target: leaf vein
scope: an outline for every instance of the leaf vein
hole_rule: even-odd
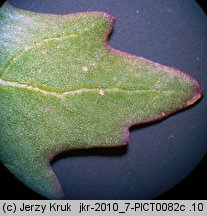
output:
[[[24,48],[20,50],[15,53],[14,54],[8,61],[4,68],[3,69],[1,75],[5,74],[13,63],[17,60],[24,54],[30,50],[41,46],[43,44],[49,41],[61,40],[65,40],[71,38],[77,37],[79,35],[77,34],[71,34],[69,35],[55,35],[51,37],[46,37],[40,40],[35,42],[30,45],[28,44],[23,47]]]
[[[67,96],[72,95],[84,93],[89,92],[96,92],[101,96],[103,96],[106,92],[113,93],[117,92],[120,93],[157,93],[170,94],[176,92],[172,90],[161,90],[155,89],[157,90],[149,89],[125,89],[117,87],[113,87],[103,88],[102,87],[96,88],[85,88],[75,89],[68,91],[67,91],[60,93],[54,91],[50,91],[46,90],[36,87],[31,86],[26,84],[23,84],[16,82],[7,81],[0,79],[0,86],[7,86],[17,88],[24,89],[32,91],[41,93],[45,95],[48,95],[56,97],[62,99]]]

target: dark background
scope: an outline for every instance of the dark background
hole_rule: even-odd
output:
[[[59,156],[52,164],[54,170],[60,180],[67,199],[186,199],[207,199],[205,192],[207,179],[206,169],[207,165],[206,121],[207,117],[206,110],[206,96],[202,101],[195,106],[156,124],[146,126],[132,127],[129,147],[117,149],[101,149],[84,151],[75,151]],[[38,12],[55,13],[64,14],[79,11],[92,10],[100,10],[112,13],[117,19],[116,26],[110,39],[110,44],[115,48],[159,62],[163,64],[175,67],[188,73],[200,80],[205,90],[207,86],[206,80],[207,60],[207,18],[205,12],[200,6],[204,6],[204,1],[197,1],[199,5],[193,0],[174,1],[168,0],[164,1],[140,0],[132,0],[128,1],[118,0],[111,1],[85,0],[75,1],[71,0],[37,1],[9,0],[13,5],[25,9]],[[29,189],[21,183],[0,164],[0,184],[1,188],[0,199],[45,199]]]
[[[157,199],[162,200],[162,199],[166,200],[171,199],[169,200],[179,199],[190,200],[188,199],[195,200],[207,200],[206,189],[207,176],[206,172],[207,162],[207,157],[204,157],[197,167],[192,171],[190,175],[189,175],[178,184],[167,192],[163,193],[159,196],[158,196],[153,199]],[[3,200],[12,200],[10,199],[21,200],[19,199],[26,200],[32,199],[34,200],[45,199],[44,197],[34,192],[28,188],[19,181],[0,163],[1,179],[1,186],[0,199]]]
[[[200,6],[207,15],[207,13],[206,0],[196,0],[196,1]]]

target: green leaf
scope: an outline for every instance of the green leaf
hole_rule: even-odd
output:
[[[50,166],[51,159],[60,152],[73,149],[82,149],[98,147],[108,147],[126,145],[128,141],[129,126],[163,118],[175,112],[192,104],[201,98],[202,92],[201,87],[197,81],[188,75],[174,69],[134,56],[112,49],[108,44],[108,36],[114,24],[114,19],[111,15],[100,12],[80,13],[62,16],[58,15],[44,15],[17,9],[6,3],[0,10],[0,142],[0,159],[13,174],[28,186],[46,197],[53,199],[62,198],[61,188]]]

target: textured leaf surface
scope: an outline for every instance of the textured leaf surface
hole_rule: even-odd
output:
[[[57,199],[62,197],[61,189],[56,177],[50,167],[50,160],[57,154],[66,150],[96,147],[108,147],[126,145],[128,141],[128,130],[131,125],[159,119],[188,106],[200,99],[202,92],[200,85],[195,79],[177,70],[134,56],[114,50],[108,45],[107,38],[114,24],[114,18],[110,15],[102,12],[80,13],[62,16],[58,15],[46,15],[29,12],[14,8],[7,3],[0,10],[0,141],[0,159],[10,171],[28,186],[47,197]]]

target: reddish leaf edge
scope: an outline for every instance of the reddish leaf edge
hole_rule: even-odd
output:
[[[163,112],[151,118],[146,119],[141,121],[130,122],[123,127],[123,138],[122,142],[111,145],[104,145],[104,144],[100,147],[95,147],[93,148],[112,148],[116,147],[125,146],[129,144],[130,133],[130,129],[132,126],[145,125],[151,123],[155,123],[165,119],[170,116],[187,108],[193,105],[200,100],[201,100],[204,94],[204,90],[199,81],[192,76],[176,68],[167,66],[150,60],[146,59],[142,57],[130,54],[126,52],[121,51],[112,47],[109,43],[109,38],[111,34],[116,21],[115,17],[111,14],[106,12],[98,11],[90,11],[78,12],[67,14],[57,14],[41,13],[29,11],[32,13],[37,14],[43,16],[57,16],[65,18],[72,16],[75,16],[91,14],[98,14],[107,18],[108,18],[111,24],[107,33],[104,40],[104,43],[108,50],[122,56],[137,60],[138,61],[143,62],[150,65],[156,66],[157,68],[170,69],[173,73],[177,73],[191,80],[195,84],[196,88],[192,94],[190,99],[181,105],[181,107],[177,109],[166,112]],[[69,150],[62,150],[62,151],[51,153],[47,159],[46,165],[48,169],[52,171],[52,175],[55,180],[56,184],[56,190],[59,195],[58,199],[65,199],[65,197],[61,186],[56,174],[54,172],[51,167],[51,162],[60,154]],[[26,10],[17,8],[10,3],[6,2],[7,5],[21,11],[28,11]],[[80,148],[69,149],[70,151],[77,150],[84,150],[82,147]]]
[[[130,134],[130,129],[132,126],[145,125],[158,122],[167,118],[172,115],[185,109],[193,105],[197,102],[203,97],[204,91],[201,85],[198,80],[197,80],[192,76],[173,67],[171,67],[155,62],[152,61],[139,56],[134,55],[118,50],[112,47],[109,42],[109,38],[111,34],[116,21],[115,17],[111,14],[103,12],[98,11],[90,12],[86,11],[88,12],[81,12],[64,15],[63,16],[75,15],[86,14],[99,14],[106,17],[111,21],[111,25],[108,31],[104,40],[104,42],[109,51],[116,53],[119,55],[134,59],[141,62],[147,63],[147,64],[155,66],[159,68],[168,69],[172,70],[172,73],[177,73],[189,79],[195,84],[196,88],[192,93],[191,98],[183,104],[182,103],[181,107],[175,110],[172,110],[168,112],[163,112],[157,115],[152,118],[146,119],[142,121],[137,121],[131,122],[127,124],[123,127],[123,141],[110,146],[104,144],[100,147],[94,147],[94,149],[97,148],[112,148],[116,147],[125,146],[129,144]],[[58,154],[56,153],[50,157],[48,166],[50,166],[52,159],[53,161],[56,157],[56,156],[66,151],[62,150],[64,151],[59,152]],[[84,150],[83,148],[79,149],[80,148],[73,148],[75,149],[70,149],[70,151],[75,150]],[[64,199],[64,195],[62,191],[61,194]]]

